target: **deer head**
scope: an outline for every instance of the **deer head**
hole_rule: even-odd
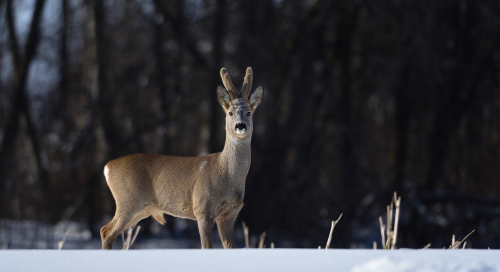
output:
[[[239,93],[232,82],[229,74],[224,67],[220,72],[224,87],[219,85],[217,91],[217,98],[224,110],[226,115],[226,132],[231,135],[241,139],[252,135],[253,127],[252,117],[255,110],[261,102],[263,97],[264,91],[262,86],[258,86],[255,90],[251,91],[253,77],[252,68],[248,66],[241,91]]]

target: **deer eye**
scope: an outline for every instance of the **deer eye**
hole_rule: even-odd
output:
[[[233,116],[233,113],[231,112],[229,112],[229,116]]]
[[[247,112],[247,116],[251,116],[251,112]]]

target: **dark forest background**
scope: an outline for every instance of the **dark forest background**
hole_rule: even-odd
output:
[[[255,130],[252,141],[252,164],[246,185],[245,205],[236,222],[237,229],[244,220],[254,234],[267,231],[266,240],[275,242],[277,247],[316,247],[326,242],[331,221],[344,214],[334,232],[333,247],[371,247],[372,240],[380,241],[378,217],[384,214],[395,190],[402,198],[397,247],[442,247],[450,244],[452,233],[459,238],[476,229],[467,241],[475,248],[500,248],[500,2],[491,0],[391,1],[331,0],[172,0],[85,1],[81,0],[0,0],[0,219],[33,220],[54,224],[65,219],[86,224],[97,239],[99,230],[114,213],[114,202],[103,177],[103,168],[107,161],[129,153],[143,152],[193,156],[222,151],[225,136],[223,111],[216,99],[216,86],[221,83],[219,69],[226,66],[237,87],[242,84],[245,68],[251,66],[254,72],[254,86],[264,85],[265,96],[254,117]],[[178,240],[185,237],[173,231],[181,219],[168,217],[165,230]],[[152,236],[148,226],[158,224],[149,219],[142,222],[142,237]],[[190,237],[198,240],[197,225],[193,223]]]

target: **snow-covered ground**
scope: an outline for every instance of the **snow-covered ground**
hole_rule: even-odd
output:
[[[401,249],[392,251],[376,250],[336,249],[325,250],[309,249],[243,249],[225,250],[219,249],[209,250],[186,249],[182,250],[131,250],[127,251],[115,250],[111,251],[89,250],[0,250],[0,271],[4,272],[41,271],[68,271],[75,272],[86,271],[222,271],[351,271],[356,272],[367,271],[449,272],[463,272],[468,271],[481,272],[500,271],[500,250],[447,250],[435,249],[419,250]]]
[[[92,237],[90,230],[82,224],[72,221],[62,221],[55,225],[51,225],[35,221],[23,220],[25,221],[19,221],[0,219],[0,248],[5,249],[57,249],[59,241],[61,241],[67,232],[64,242],[64,249],[101,249],[101,243],[100,237]],[[141,232],[133,245],[133,249],[173,249],[200,248],[200,243],[199,237],[178,239],[167,236],[166,228],[161,229],[161,225],[157,224],[155,232],[157,236],[143,237]],[[218,248],[222,247],[216,229],[214,235],[214,247]],[[114,249],[121,249],[123,245],[122,238],[118,237],[113,246]],[[241,232],[235,231],[235,236],[239,241],[243,241]],[[178,232],[182,232],[187,226],[179,226],[175,225]],[[197,227],[195,221],[192,221],[191,228],[193,224],[197,233]]]

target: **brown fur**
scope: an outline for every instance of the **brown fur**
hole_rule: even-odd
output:
[[[236,91],[224,67],[220,73],[226,88],[219,86],[217,92],[217,98],[226,113],[226,142],[222,152],[198,157],[181,157],[151,154],[133,154],[118,158],[107,163],[104,171],[108,185],[116,202],[116,212],[112,220],[101,229],[102,249],[111,249],[114,241],[121,232],[133,226],[143,219],[152,216],[161,224],[165,223],[163,213],[182,218],[197,220],[201,239],[202,248],[213,248],[212,227],[216,221],[224,248],[234,248],[233,229],[236,217],[242,207],[245,189],[245,181],[251,162],[250,146],[253,129],[252,117],[263,96],[263,88],[259,86],[250,95],[246,90],[244,96]],[[244,85],[245,90],[251,88],[252,70],[248,67]],[[243,133],[238,133],[238,124],[245,124],[246,128]]]

